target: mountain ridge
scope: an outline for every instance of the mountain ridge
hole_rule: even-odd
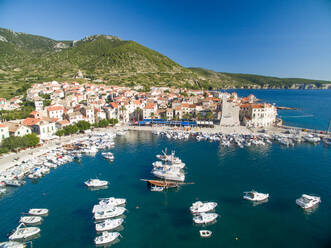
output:
[[[99,82],[129,86],[141,85],[147,88],[154,85],[193,88],[223,88],[262,87],[268,84],[268,87],[289,88],[302,83],[306,85],[315,84],[316,89],[326,84],[331,84],[329,81],[300,79],[286,79],[248,74],[223,73],[201,68],[185,68],[161,53],[144,46],[134,41],[122,39],[112,35],[102,35],[98,34],[85,37],[78,41],[56,40],[46,37],[18,32],[0,28],[0,96],[8,97],[23,93],[33,83],[56,80],[61,81]],[[78,79],[74,77],[80,69],[85,77]]]

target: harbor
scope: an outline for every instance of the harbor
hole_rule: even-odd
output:
[[[302,143],[295,146],[285,147],[278,143],[241,148],[234,146],[221,146],[219,142],[211,142],[207,140],[197,141],[194,136],[187,139],[169,139],[165,136],[143,131],[129,131],[124,135],[113,137],[114,146],[104,151],[111,151],[115,158],[113,163],[104,158],[101,150],[94,156],[83,154],[80,161],[73,161],[60,166],[36,181],[28,179],[23,187],[13,188],[0,200],[0,210],[7,213],[2,216],[5,224],[0,228],[1,240],[6,240],[6,234],[16,227],[20,214],[30,208],[48,208],[51,214],[44,220],[39,238],[32,241],[34,247],[92,247],[97,235],[91,212],[98,199],[113,196],[119,196],[127,199],[126,208],[128,212],[121,235],[120,241],[113,246],[126,247],[130,246],[143,247],[147,245],[160,246],[166,241],[184,247],[199,247],[207,244],[213,247],[217,244],[228,246],[244,245],[249,246],[258,243],[267,245],[265,239],[272,240],[282,247],[289,243],[299,244],[303,247],[310,247],[316,244],[315,236],[321,236],[326,243],[328,235],[327,231],[330,203],[330,191],[328,183],[330,151],[320,143],[316,145]],[[152,165],[167,146],[169,154],[173,149],[186,166],[185,182],[194,182],[194,184],[182,185],[175,190],[170,189],[162,192],[152,192],[146,183],[140,181],[141,178],[152,179]],[[192,203],[200,200],[218,202],[217,213],[221,216],[216,223],[205,228],[194,224],[189,209]],[[322,203],[310,213],[302,209],[294,202],[304,193],[321,195]],[[271,194],[269,201],[261,205],[255,205],[243,199],[243,192],[253,189]],[[97,178],[109,181],[109,186],[105,189],[95,191],[87,189],[84,182],[92,178]],[[213,234],[207,239],[201,238],[199,231],[204,229],[210,230]],[[146,233],[156,237],[151,239],[141,238]],[[256,235],[256,231],[264,233],[263,239]],[[62,233],[55,233],[55,229],[62,229]],[[281,221],[285,216],[287,220],[286,224]],[[279,235],[283,236],[287,243],[282,239],[278,239]],[[302,233],[306,233],[305,237],[302,241]],[[310,161],[316,161],[313,167]],[[307,162],[306,156],[312,159]],[[270,230],[267,234],[264,229]],[[255,223],[253,230],[251,224]],[[242,158],[246,158],[244,164]]]

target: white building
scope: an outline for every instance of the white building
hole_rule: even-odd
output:
[[[276,107],[270,104],[264,104],[266,103],[262,104],[242,104],[240,107],[240,119],[244,125],[252,127],[267,127],[273,125],[276,121],[277,111]]]
[[[49,118],[55,118],[61,120],[63,120],[64,108],[61,106],[50,106],[48,107],[47,108],[47,114]]]
[[[9,131],[7,126],[3,124],[0,124],[0,142],[2,142],[2,140],[9,137]]]

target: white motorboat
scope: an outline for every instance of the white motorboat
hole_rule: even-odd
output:
[[[154,176],[155,176],[162,179],[176,181],[181,181],[181,182],[185,181],[185,174],[179,171],[180,170],[168,169],[167,170],[161,169],[154,169],[152,172]]]
[[[89,148],[85,148],[83,151],[86,155],[95,156],[97,154],[98,150],[96,146],[94,145],[90,146]]]
[[[110,152],[104,152],[101,154],[103,158],[110,160],[114,160],[114,155]]]
[[[44,209],[44,208],[39,209],[35,208],[37,209],[30,209],[28,213],[29,215],[40,216],[44,216],[48,215],[49,211],[48,209]]]
[[[101,220],[108,219],[120,216],[120,215],[125,214],[123,213],[127,210],[123,207],[112,207],[114,208],[103,211],[99,211],[94,213],[94,219],[98,221]]]
[[[126,199],[122,198],[108,197],[110,198],[106,198],[100,199],[99,204],[100,205],[111,205],[116,206],[125,205],[126,203]]]
[[[118,218],[116,219],[106,219],[105,221],[98,223],[96,223],[95,227],[97,232],[109,231],[119,227],[120,226],[121,226],[124,221],[122,218]]]
[[[212,235],[212,231],[208,230],[200,230],[199,232],[201,237],[206,238],[210,237]]]
[[[94,241],[95,243],[95,245],[105,245],[110,243],[117,239],[120,235],[120,233],[116,232],[108,232],[106,231],[102,233],[102,235],[96,237]]]
[[[253,190],[254,191],[244,192],[244,194],[243,199],[256,202],[263,201],[267,200],[269,198],[269,194],[259,193]]]
[[[164,190],[164,187],[158,186],[152,186],[150,189],[151,191],[156,192],[160,192]]]
[[[216,202],[206,202],[204,203],[200,201],[196,201],[198,202],[193,203],[191,207],[190,208],[191,213],[195,214],[208,212],[212,211],[216,208],[217,204]]]
[[[212,222],[216,220],[218,216],[218,214],[216,213],[201,213],[201,214],[194,216],[193,219],[194,223],[199,224],[207,224]]]
[[[24,248],[26,247],[25,244],[13,241],[6,241],[8,242],[4,242],[0,243],[0,248]]]
[[[37,216],[25,216],[21,217],[19,222],[22,223],[26,224],[27,225],[36,225],[41,223],[43,219],[41,218],[43,217]]]
[[[302,208],[304,209],[308,209],[313,207],[320,203],[321,202],[321,198],[317,196],[307,195],[308,194],[303,194],[300,198],[296,199],[296,204]]]
[[[25,226],[22,222],[9,237],[9,240],[21,240],[28,239],[40,233],[40,228],[36,227],[25,227]]]
[[[107,186],[109,182],[107,181],[96,179],[89,179],[88,181],[84,182],[87,187],[102,187]]]

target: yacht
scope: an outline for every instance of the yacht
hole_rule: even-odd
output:
[[[303,137],[307,142],[314,143],[314,144],[320,142],[321,139],[317,136],[311,135],[313,134],[307,134],[309,135],[304,135]]]
[[[87,187],[103,187],[108,185],[110,183],[107,181],[96,179],[89,179],[88,181],[84,182]]]
[[[13,241],[9,241],[5,242],[1,242],[0,244],[0,248],[24,248],[26,247],[25,244]]]
[[[44,208],[39,209],[35,208],[37,209],[30,209],[28,213],[29,215],[38,216],[44,216],[48,215],[49,211],[48,209],[44,209]]]
[[[154,169],[152,172],[154,176],[155,176],[162,179],[175,181],[179,181],[181,182],[185,181],[185,177],[184,173],[180,172],[179,170],[171,169]]]
[[[97,221],[107,219],[113,218],[119,216],[123,214],[126,210],[124,207],[113,207],[113,208],[108,210],[96,212],[94,214],[94,219]]]
[[[30,238],[40,233],[40,228],[36,227],[25,227],[25,226],[22,222],[9,237],[9,240],[22,240]]]
[[[200,201],[196,201],[198,202],[193,203],[191,207],[190,208],[191,213],[195,214],[208,212],[212,211],[216,208],[217,204],[216,202],[208,202],[204,203]]]
[[[253,190],[254,191],[244,192],[244,194],[243,199],[256,202],[267,200],[269,198],[269,194],[259,193]]]
[[[153,162],[152,164],[154,168],[164,168],[162,167],[168,168],[172,167],[173,168],[183,169],[185,167],[185,163],[179,162],[181,163],[173,163],[169,161],[161,162],[163,161],[155,161],[157,162]]]
[[[20,218],[19,222],[22,223],[26,224],[27,225],[34,225],[41,224],[42,220],[43,220],[42,217],[38,216],[24,216]]]
[[[122,223],[125,221],[121,218],[116,218],[118,219],[107,219],[104,221],[96,224],[95,227],[97,232],[100,232],[112,230],[117,228],[122,225]]]
[[[116,232],[110,232],[104,231],[106,232],[103,232],[101,236],[97,236],[94,241],[95,243],[95,245],[106,245],[112,242],[117,239],[120,235],[120,233]]]
[[[199,224],[207,224],[216,220],[218,216],[218,214],[216,213],[202,213],[198,215],[193,217],[193,219],[194,223]]]
[[[151,191],[156,192],[162,192],[164,189],[164,187],[158,186],[152,186],[150,189]]]
[[[296,204],[302,208],[304,209],[308,209],[313,207],[320,203],[321,202],[321,198],[317,196],[307,195],[308,194],[303,194],[300,198],[296,199]]]
[[[331,138],[324,138],[323,141],[323,143],[327,145],[331,145]]]
[[[110,198],[106,198],[100,199],[99,204],[100,205],[111,205],[116,206],[125,205],[126,203],[126,199],[122,198],[108,197]]]

